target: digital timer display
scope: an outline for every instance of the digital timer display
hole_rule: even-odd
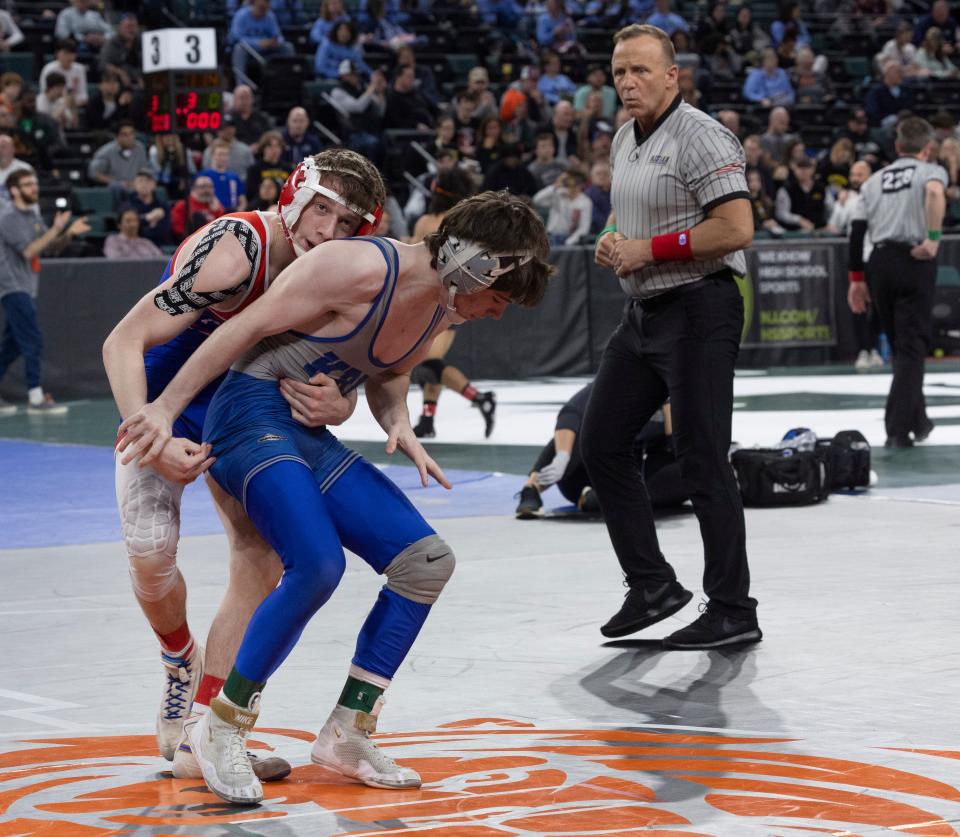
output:
[[[198,72],[171,71],[149,74],[145,79],[147,103],[147,120],[152,132],[157,133],[217,130],[221,124],[222,91],[220,74],[216,71]]]

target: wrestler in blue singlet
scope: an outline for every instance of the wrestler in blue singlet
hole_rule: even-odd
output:
[[[439,304],[423,334],[402,357],[385,361],[374,357],[373,347],[387,316],[397,282],[399,258],[395,245],[381,238],[357,239],[379,248],[385,260],[385,281],[363,321],[348,336],[324,339],[293,331],[264,339],[235,364],[213,399],[204,430],[204,439],[212,444],[216,461],[210,472],[221,486],[243,504],[247,514],[281,558],[285,570],[279,586],[266,597],[252,617],[235,661],[236,671],[250,681],[264,683],[289,654],[312,615],[325,603],[340,581],[345,565],[344,546],[358,555],[380,573],[409,546],[435,533],[401,491],[374,466],[343,445],[325,428],[306,428],[295,421],[278,387],[281,376],[305,380],[320,371],[335,379],[344,396],[370,377],[395,366],[414,353],[433,332],[445,313]],[[431,606],[416,602],[384,587],[359,634],[353,664],[390,680],[414,642]]]

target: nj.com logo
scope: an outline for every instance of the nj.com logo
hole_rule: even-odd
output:
[[[960,790],[934,776],[942,768],[956,774],[955,752],[911,750],[907,761],[921,773],[827,755],[808,754],[800,740],[641,728],[545,729],[507,719],[470,719],[425,731],[377,735],[379,745],[421,774],[425,785],[418,791],[379,790],[348,781],[311,764],[296,767],[286,781],[264,785],[265,802],[256,808],[237,808],[224,804],[199,781],[171,779],[150,735],[15,741],[0,753],[0,835],[73,837],[126,834],[228,835],[434,835],[438,837],[496,837],[500,835],[641,835],[645,837],[856,834],[905,833],[944,837],[958,834],[950,823],[960,821]],[[251,749],[273,746],[295,763],[305,763],[313,733],[295,730],[261,730]]]

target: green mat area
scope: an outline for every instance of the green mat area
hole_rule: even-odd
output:
[[[0,419],[0,438],[26,440],[48,443],[79,444],[109,447],[113,445],[119,419],[112,400],[72,402],[70,413],[63,417],[52,416],[30,417],[24,413]],[[880,477],[880,486],[891,487],[950,484],[960,482],[960,446],[919,446],[913,449],[897,450],[875,448],[872,453],[872,465]],[[444,468],[526,475],[539,453],[539,447],[524,445],[480,445],[427,443],[426,447]],[[816,409],[809,400],[824,397],[819,394],[795,393],[790,395],[760,396],[737,400],[750,402],[748,409],[771,409],[774,397],[778,406],[787,409]],[[357,442],[350,445],[370,460],[379,463],[408,464],[405,457],[397,455],[391,460],[384,451],[384,443]],[[883,400],[867,399],[866,403],[858,396],[846,396],[852,403],[839,406],[835,396],[830,396],[831,405],[820,408],[831,409],[869,406],[883,409]],[[958,403],[960,397],[944,395],[942,401],[938,395],[928,399],[929,404]],[[960,417],[937,422],[944,425],[960,423]]]

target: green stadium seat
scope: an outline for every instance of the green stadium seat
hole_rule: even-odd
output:
[[[110,189],[106,187],[77,187],[73,191],[79,205],[82,209],[90,211],[98,215],[105,215],[112,214],[114,210],[114,197]]]
[[[38,73],[35,73],[35,61],[33,53],[10,52],[0,56],[0,72],[15,72],[24,78],[27,82],[31,82],[37,77]]]

